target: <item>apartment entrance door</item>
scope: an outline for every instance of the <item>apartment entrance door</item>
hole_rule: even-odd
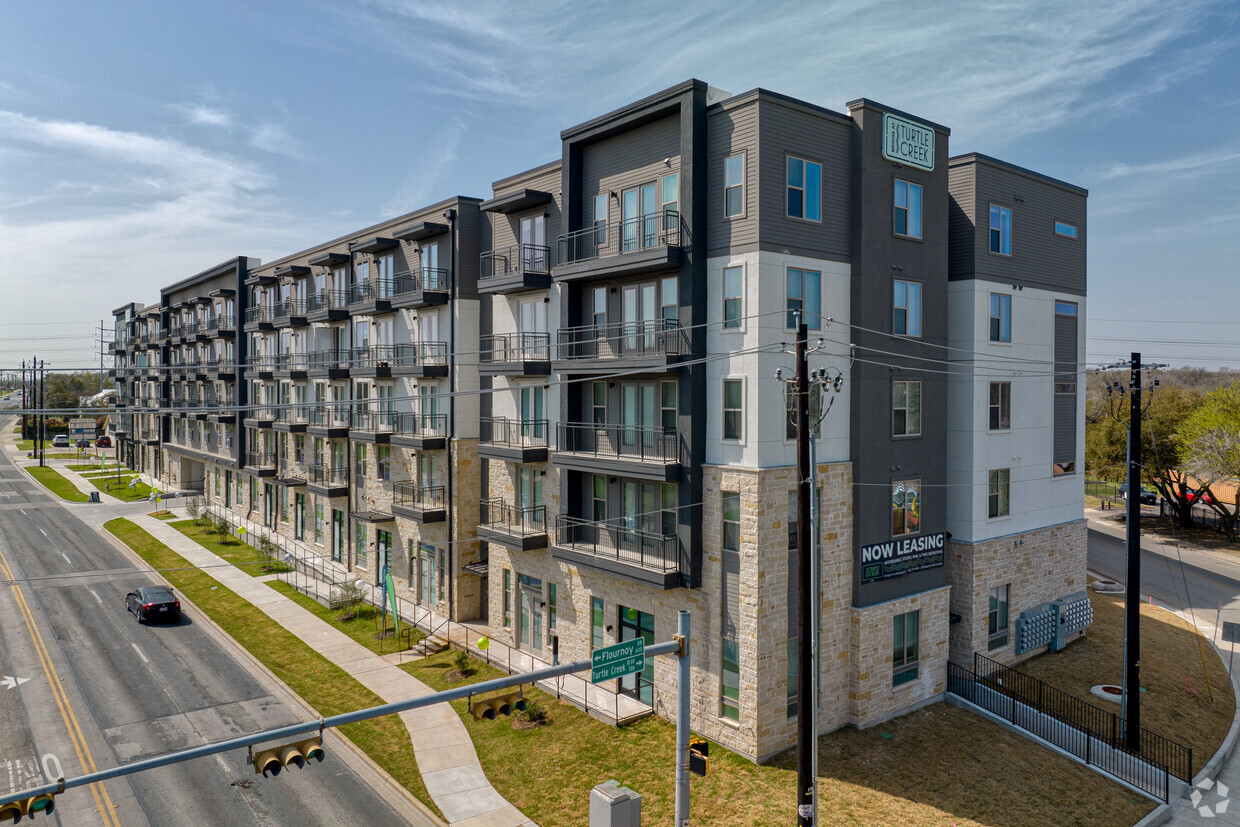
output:
[[[419,570],[418,601],[420,605],[431,606],[434,602],[434,591],[436,579],[434,547],[422,544],[419,549]]]
[[[264,526],[268,528],[274,527],[274,507],[275,503],[274,490],[272,484],[264,484]]]
[[[654,620],[653,615],[629,608],[620,605],[619,610],[620,641],[634,640],[639,637],[643,638],[647,647],[654,645]],[[620,679],[620,693],[631,696],[648,705],[653,705],[653,678],[654,666],[652,658],[647,656],[643,672],[626,675]]]
[[[342,510],[332,509],[332,559],[336,562],[342,562],[345,541],[344,514]]]
[[[543,600],[542,593],[542,580],[526,575],[518,574],[518,581],[520,619],[519,634],[519,645],[521,649],[535,653],[541,653],[542,649]]]

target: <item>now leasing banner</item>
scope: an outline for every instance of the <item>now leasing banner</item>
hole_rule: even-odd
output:
[[[896,539],[861,547],[861,583],[867,583],[944,565],[945,556],[946,532]]]

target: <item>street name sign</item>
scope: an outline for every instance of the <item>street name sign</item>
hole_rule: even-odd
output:
[[[640,637],[618,643],[592,651],[591,683],[598,683],[642,671],[645,665],[644,638]]]

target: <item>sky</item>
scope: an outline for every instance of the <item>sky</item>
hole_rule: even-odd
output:
[[[735,94],[761,86],[843,112],[847,101],[864,96],[949,127],[951,153],[982,152],[1089,189],[1087,360],[1100,365],[1141,351],[1145,362],[1240,369],[1240,19],[1240,6],[1225,0],[878,2],[653,3],[366,0],[266,0],[254,3],[4,0],[0,5],[0,305],[0,371],[36,354],[55,370],[99,366],[99,322],[110,328],[112,309],[131,301],[155,303],[160,288],[240,254],[269,261],[456,194],[489,197],[493,181],[560,157],[559,131],[693,76]]]

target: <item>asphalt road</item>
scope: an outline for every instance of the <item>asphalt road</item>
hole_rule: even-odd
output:
[[[142,626],[125,610],[124,595],[135,587],[157,582],[153,575],[135,571],[135,562],[28,479],[5,457],[0,455],[0,581],[17,579],[17,586],[0,586],[0,792],[10,792],[146,757],[313,718],[235,650],[217,629],[187,609],[179,623],[166,626]],[[69,825],[265,824],[408,824],[419,815],[364,764],[350,755],[329,730],[324,762],[268,778],[255,775],[245,750],[194,760],[68,791],[58,796],[51,822]]]

